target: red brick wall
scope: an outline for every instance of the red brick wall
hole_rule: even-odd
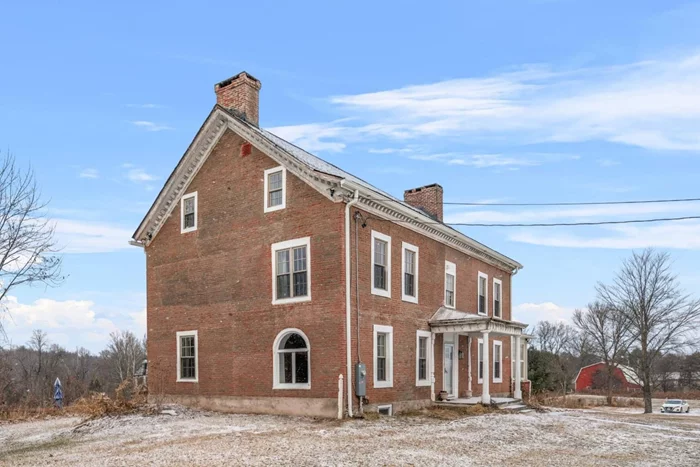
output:
[[[248,157],[240,157],[241,138],[227,131],[185,193],[198,192],[198,230],[183,235],[180,231],[180,203],[147,249],[148,350],[151,391],[169,394],[255,396],[337,397],[337,376],[345,371],[345,321],[343,247],[344,205],[333,203],[287,171],[286,209],[263,214],[263,172],[279,165],[255,149]],[[312,302],[272,306],[271,275],[271,243],[310,236]],[[272,390],[273,371],[272,348],[276,335],[285,328],[299,328],[309,337],[311,349],[311,390]],[[198,330],[199,383],[176,383],[176,331]]]
[[[261,87],[261,82],[244,72],[243,72],[214,86],[217,99],[217,103],[223,107],[235,110],[249,122],[258,125],[259,123],[259,91]]]
[[[510,290],[510,274],[417,233],[402,226],[370,216],[365,212],[361,212],[367,219],[365,228],[359,227],[359,245],[361,356],[368,369],[367,395],[371,404],[394,401],[425,399],[430,397],[430,387],[416,387],[416,329],[429,330],[428,321],[444,302],[444,264],[446,260],[456,263],[456,310],[476,313],[477,299],[477,279],[479,271],[489,275],[489,316],[492,316],[492,278],[502,279],[503,319],[511,319]],[[371,233],[373,229],[391,237],[391,299],[371,294]],[[374,324],[393,326],[394,361],[393,388],[374,388],[373,329]],[[419,247],[418,304],[401,301],[401,257],[402,241]],[[503,383],[491,384],[490,392],[508,393],[510,381],[510,338],[502,335],[503,347]],[[435,344],[435,390],[437,394],[442,388],[443,354],[442,335],[438,335]],[[467,390],[467,373],[461,367],[467,355],[465,350],[463,360],[459,361],[459,391]],[[353,363],[357,358],[355,326],[356,322],[355,293],[353,284],[353,337]],[[473,368],[473,389],[475,393],[480,393],[474,363]],[[354,276],[355,241],[354,236],[355,222],[352,222],[353,280]],[[471,356],[476,360],[476,338]]]
[[[428,213],[438,220],[442,222],[443,218],[443,189],[438,183],[409,190],[404,191],[404,201],[412,206],[416,207]]]
[[[241,138],[227,131],[185,193],[198,192],[198,230],[181,234],[179,203],[147,250],[147,262],[149,383],[153,393],[192,395],[279,396],[334,398],[337,394],[337,376],[345,371],[344,203],[333,203],[287,171],[286,209],[263,213],[263,172],[278,165],[255,149],[250,156],[240,157]],[[503,280],[503,318],[510,319],[510,274],[391,222],[369,218],[366,228],[359,228],[359,269],[361,358],[368,368],[367,393],[370,403],[430,399],[430,387],[416,387],[416,329],[429,330],[428,321],[444,301],[444,263],[446,259],[457,264],[456,309],[476,313],[478,270],[489,275],[489,315],[491,311],[493,276]],[[272,306],[270,244],[310,236],[311,302]],[[273,390],[273,341],[284,328],[299,328],[309,337],[311,348],[311,390]],[[392,237],[391,299],[370,294],[371,229]],[[393,388],[373,388],[373,328],[375,324],[393,326]],[[199,383],[176,383],[176,331],[198,330]],[[419,246],[418,304],[401,301],[401,241]],[[510,377],[510,339],[503,337],[503,384],[491,386],[491,393],[508,392]],[[435,348],[436,392],[442,389],[442,337],[438,335]],[[357,361],[357,323],[353,265],[352,313],[352,342],[353,364]],[[459,341],[465,357],[460,361],[459,388],[462,393],[467,386],[465,339]],[[479,393],[475,362],[472,369],[474,393]],[[352,227],[352,254],[355,258],[354,223]],[[476,339],[471,356],[476,362]]]

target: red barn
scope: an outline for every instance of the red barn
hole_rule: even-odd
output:
[[[575,391],[577,392],[594,389],[604,389],[606,366],[604,362],[598,362],[581,368],[575,380]],[[631,367],[620,365],[616,365],[613,375],[621,389],[630,390],[641,389],[642,385]]]

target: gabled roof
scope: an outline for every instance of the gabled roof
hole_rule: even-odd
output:
[[[625,365],[619,364],[615,364],[611,365],[614,366],[621,370],[625,378],[628,382],[639,386],[643,385],[633,368]],[[605,365],[605,361],[601,361],[592,364],[581,367],[577,375],[574,379],[574,383],[581,374],[582,370],[599,365]]]
[[[455,229],[432,218],[423,211],[412,206],[386,192],[281,138],[268,131],[247,122],[225,108],[215,105],[194,139],[171,174],[146,215],[134,233],[132,244],[147,245],[157,234],[161,226],[169,216],[186,188],[197,173],[220,138],[227,129],[237,134],[328,198],[334,202],[348,202],[356,192],[359,207],[373,214],[402,225],[509,272],[515,272],[522,268],[521,264],[474,240]]]

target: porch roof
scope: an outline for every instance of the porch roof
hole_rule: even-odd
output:
[[[527,324],[514,321],[510,321],[461,311],[441,306],[429,321],[432,332],[439,333],[451,332],[466,333],[474,333],[486,331],[492,332],[496,334],[515,335],[519,335],[525,337],[531,337],[524,334],[524,329],[527,328]]]

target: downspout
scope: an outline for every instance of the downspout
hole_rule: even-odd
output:
[[[353,195],[353,199],[346,203],[345,214],[345,282],[346,314],[346,343],[347,377],[346,381],[347,389],[347,406],[349,418],[353,416],[352,407],[352,368],[351,345],[351,252],[350,229],[351,217],[350,215],[351,207],[359,201],[359,194],[356,189]],[[342,188],[344,179],[341,183]]]

